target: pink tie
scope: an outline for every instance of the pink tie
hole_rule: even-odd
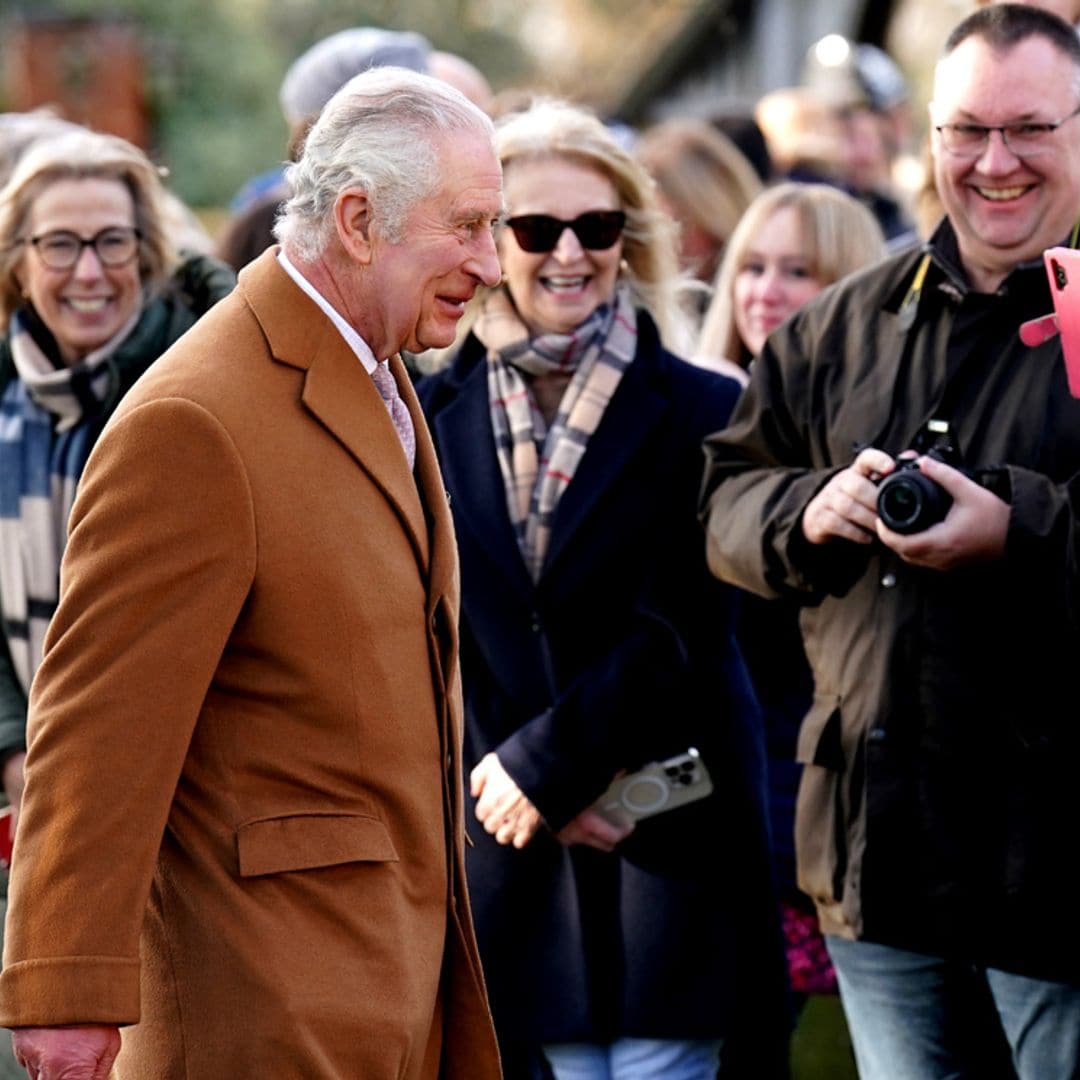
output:
[[[402,444],[410,469],[415,467],[415,433],[410,413],[400,395],[394,378],[389,368],[388,362],[377,363],[372,376],[374,383],[384,402]]]

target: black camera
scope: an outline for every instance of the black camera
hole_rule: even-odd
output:
[[[906,535],[921,532],[944,520],[954,500],[940,485],[922,473],[915,458],[899,458],[893,472],[880,482],[877,500],[877,513],[882,522],[894,532]],[[960,449],[951,436],[949,422],[931,418],[913,440],[912,451],[925,455],[970,475],[963,467]]]
[[[894,532],[906,535],[920,532],[944,520],[954,500],[939,484],[921,472],[916,460],[901,459],[897,463],[895,470],[881,481],[877,497],[877,513],[882,522]],[[930,456],[943,460],[940,454],[931,452]]]

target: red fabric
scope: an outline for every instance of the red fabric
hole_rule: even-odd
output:
[[[838,992],[835,972],[831,964],[819,926],[816,915],[788,904],[781,904],[781,913],[789,975],[792,990],[797,993],[823,993],[834,994]]]

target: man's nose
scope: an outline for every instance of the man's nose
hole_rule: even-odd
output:
[[[976,161],[976,166],[981,172],[995,174],[1009,172],[1016,168],[1020,158],[1008,145],[1003,131],[994,129],[987,132],[987,141],[985,146]]]
[[[469,270],[484,286],[493,287],[501,280],[501,268],[493,234],[489,231],[485,231]]]

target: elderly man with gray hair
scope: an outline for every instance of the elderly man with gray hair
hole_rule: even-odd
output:
[[[73,512],[60,601],[31,700],[26,790],[13,861],[8,943],[0,986],[0,1023],[15,1028],[16,1056],[38,1080],[105,1078],[115,1059],[119,1077],[394,1077],[403,1080],[497,1080],[500,1072],[464,885],[457,637],[458,571],[449,512],[430,438],[397,353],[449,345],[467,300],[500,276],[492,232],[501,210],[501,177],[487,117],[441,81],[383,67],[356,77],[329,101],[288,178],[291,194],[273,248],[242,273],[237,290],[172,347],[124,400],[91,456]]]

